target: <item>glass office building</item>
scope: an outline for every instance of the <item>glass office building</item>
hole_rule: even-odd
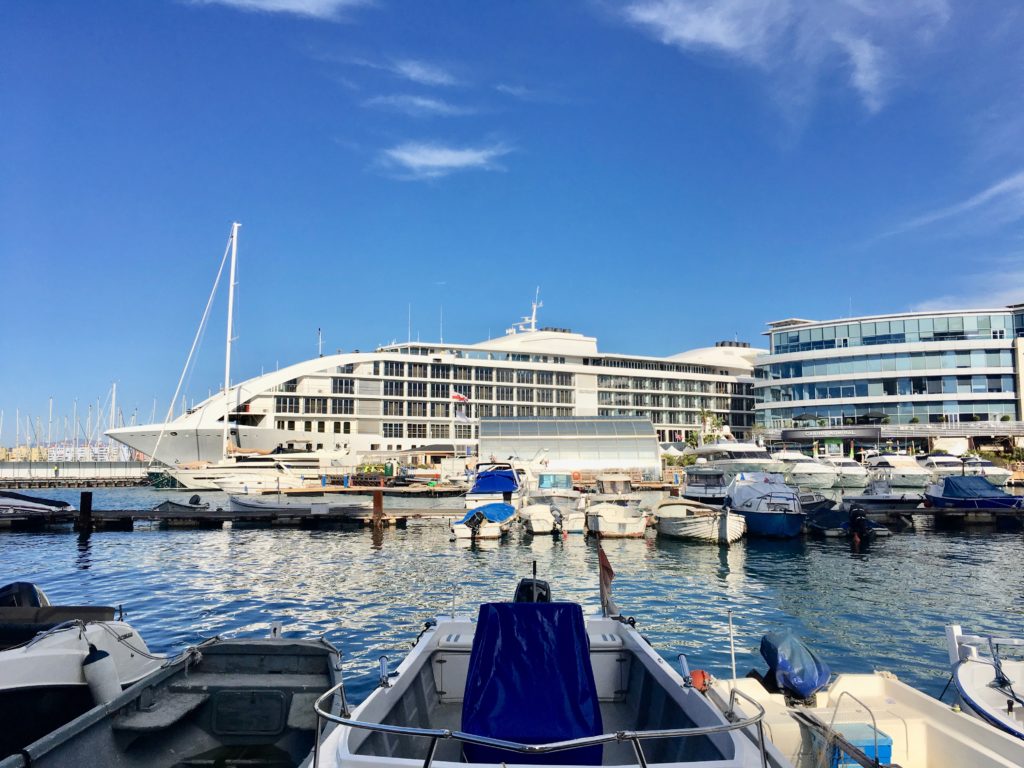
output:
[[[757,359],[755,372],[756,424],[766,429],[877,424],[935,424],[1020,421],[1022,417],[1022,351],[1024,343],[1024,304],[998,309],[926,312],[819,321],[792,319],[769,323],[770,353]]]

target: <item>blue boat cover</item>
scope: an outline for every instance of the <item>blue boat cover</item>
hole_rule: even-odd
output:
[[[518,481],[515,471],[511,469],[502,469],[498,470],[486,470],[479,473],[476,477],[470,492],[474,494],[490,494],[514,492],[518,489]]]
[[[516,511],[513,506],[499,502],[479,506],[467,511],[466,515],[455,524],[467,524],[472,518],[478,514],[482,514],[487,521],[498,523],[503,523],[512,517]]]
[[[965,499],[984,498],[1004,498],[1011,495],[995,486],[983,477],[979,476],[949,476],[944,479],[943,492],[942,496],[946,498],[961,498]]]
[[[803,699],[807,699],[827,684],[831,674],[830,668],[816,654],[788,629],[777,633],[768,633],[762,638],[760,649],[761,655],[769,665],[768,676],[780,690],[784,690]]]
[[[494,603],[481,605],[469,663],[462,713],[462,730],[475,735],[534,744],[554,742],[602,734],[603,728],[582,608],[576,603],[555,602],[551,603]],[[468,744],[463,745],[466,760],[473,763],[504,763],[567,765],[601,765],[602,745],[534,755]]]

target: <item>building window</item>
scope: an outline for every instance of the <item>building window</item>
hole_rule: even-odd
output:
[[[475,381],[493,381],[493,376],[494,372],[493,368],[487,367],[479,367],[475,369]]]
[[[305,401],[305,413],[310,414],[327,414],[327,398],[323,397],[308,397],[304,399]]]
[[[426,363],[409,363],[408,368],[408,378],[427,378],[428,371],[428,367]]]
[[[432,439],[449,439],[449,425],[445,424],[430,424],[430,435]]]
[[[539,385],[545,385],[549,386],[553,384],[554,375],[553,372],[547,371],[539,371],[536,375],[536,383]]]
[[[344,414],[346,415],[354,413],[354,400],[345,398],[332,398],[331,403],[331,414]]]
[[[515,371],[516,378],[516,382],[520,384],[532,384],[534,380],[534,372],[530,370],[524,370],[520,369]]]
[[[519,387],[516,391],[516,399],[520,402],[533,402],[533,389],[526,387]]]
[[[450,379],[450,366],[446,364],[435,364],[431,364],[431,378],[436,379]]]
[[[339,434],[341,433],[341,426],[342,426],[341,422],[335,421],[334,424],[333,429],[334,433]]]
[[[417,417],[425,417],[427,414],[427,403],[420,401],[409,401],[407,404],[407,412],[408,416]]]
[[[383,394],[387,397],[400,397],[404,396],[404,381],[385,380],[383,384]]]
[[[496,413],[497,417],[513,417],[513,406],[509,405],[498,405],[496,408]]]
[[[450,385],[445,383],[431,383],[430,388],[432,398],[442,398],[446,399],[450,397]]]
[[[453,393],[457,393],[462,395],[467,398],[472,398],[472,385],[468,384],[453,384],[452,389]]]
[[[382,437],[387,438],[399,438],[403,437],[403,423],[386,423],[382,423]]]
[[[343,433],[346,434],[350,434],[351,430],[351,423],[347,421],[343,422]]]
[[[454,379],[462,381],[470,381],[472,378],[472,368],[469,366],[457,365],[453,367],[453,373]]]
[[[568,417],[573,415],[573,409],[569,408],[556,408],[556,416],[561,417]]]
[[[283,420],[277,420],[276,423],[276,428],[279,430],[284,430],[285,428],[285,421]]]
[[[374,376],[378,376],[380,371],[380,361],[373,361],[372,372]]]
[[[471,425],[465,425],[457,424],[455,427],[455,439],[466,440],[472,439],[473,433]]]
[[[383,402],[383,415],[388,416],[403,416],[404,407],[403,401],[387,400]]]
[[[425,439],[427,436],[427,424],[408,424],[408,438],[420,438]]]
[[[476,385],[476,400],[493,400],[493,387],[489,385]]]
[[[287,423],[287,429],[291,431],[295,431],[295,424],[296,422],[290,419]]]
[[[312,432],[312,421],[305,421],[304,426],[304,431],[307,432]]]
[[[326,430],[326,423],[323,421],[318,421],[317,424],[317,431],[321,433],[325,432]]]
[[[573,397],[574,393],[573,390],[556,390],[556,403],[571,403],[574,401]]]
[[[556,386],[573,386],[574,377],[572,373],[566,373],[560,372],[556,374]]]
[[[449,403],[445,402],[441,403],[430,403],[431,417],[438,418],[449,418]]]
[[[279,413],[300,413],[299,402],[299,398],[291,396],[277,396],[275,399],[275,411]]]
[[[397,376],[399,377],[404,375],[404,362],[384,361],[384,376]]]
[[[511,369],[498,368],[496,372],[496,381],[500,382],[509,383],[513,382],[514,376],[514,371]]]
[[[531,417],[535,415],[535,410],[533,406],[517,406],[517,415],[520,417]]]
[[[354,379],[334,378],[332,381],[332,394],[354,394]]]
[[[476,404],[477,417],[492,417],[494,412],[493,410],[493,406],[489,404]]]
[[[496,400],[503,401],[513,401],[513,388],[506,386],[498,386],[496,389]]]

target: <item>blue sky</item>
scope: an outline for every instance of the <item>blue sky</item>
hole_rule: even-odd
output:
[[[469,342],[497,334],[528,309],[536,285],[542,288],[541,322],[596,335],[604,351],[661,355],[735,337],[759,343],[765,322],[791,316],[822,318],[930,307],[998,305],[1024,300],[1024,9],[1012,3],[941,0],[653,0],[560,2],[265,0],[43,2],[8,0],[0,9],[0,265],[4,277],[0,407],[7,414],[0,442],[12,444],[14,409],[45,420],[48,396],[61,414],[104,395],[116,379],[125,416],[165,410],[213,280],[232,220],[241,221],[235,374],[246,377],[315,355],[317,327],[323,328],[325,350],[367,348],[405,338],[410,304],[414,339],[436,340],[443,306],[445,339]],[[217,303],[188,392],[197,399],[222,385],[224,300]]]

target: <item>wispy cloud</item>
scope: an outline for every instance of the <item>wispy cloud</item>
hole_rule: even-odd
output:
[[[969,213],[985,217],[986,221],[997,224],[1004,224],[1024,219],[1024,169],[957,203],[917,216],[884,234],[893,235],[955,219]]]
[[[1024,254],[1016,254],[1011,258],[998,260],[982,271],[957,280],[963,286],[960,291],[935,297],[918,303],[911,307],[911,311],[924,311],[958,309],[978,307],[1001,307],[1024,302],[1024,269],[1020,265],[1024,259]]]
[[[772,75],[778,88],[780,101],[790,104],[806,104],[823,73],[840,66],[849,69],[849,84],[855,89],[867,110],[873,113],[883,108],[900,64],[900,57],[916,47],[929,43],[950,18],[949,0],[908,0],[893,3],[882,0],[632,0],[623,11],[624,18],[664,43],[692,53],[711,53],[722,55]]]
[[[459,171],[472,170],[504,170],[497,161],[512,150],[504,144],[495,144],[479,147],[455,147],[434,143],[408,142],[383,151],[380,160],[382,166],[398,172],[400,178],[419,180],[439,178]]]
[[[373,97],[363,102],[364,106],[395,111],[417,117],[442,116],[455,116],[472,114],[476,111],[471,108],[461,106],[436,98],[405,94],[398,94]]]
[[[213,4],[229,6],[240,10],[257,12],[274,13],[284,13],[326,20],[338,20],[343,17],[343,12],[349,9],[370,4],[372,0],[191,0],[198,4]]]
[[[460,81],[451,73],[437,65],[414,59],[406,59],[393,62],[390,67],[392,72],[410,81],[421,85],[436,86],[452,86],[459,85]]]

